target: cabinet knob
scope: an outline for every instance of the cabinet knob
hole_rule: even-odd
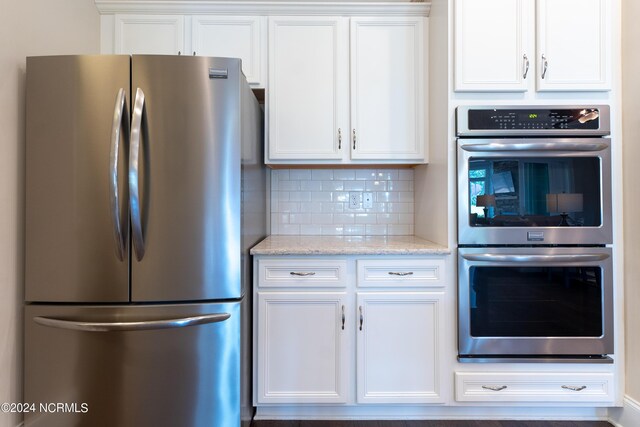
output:
[[[542,71],[541,78],[544,79],[546,75],[548,67],[548,60],[547,60],[545,55],[543,53],[542,55]]]

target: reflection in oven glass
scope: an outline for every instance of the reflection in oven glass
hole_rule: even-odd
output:
[[[602,273],[600,267],[471,267],[470,272],[470,295],[471,335],[475,337],[598,337],[603,334],[602,291]]]
[[[576,226],[600,226],[602,222],[601,213],[601,191],[600,160],[596,157],[578,157],[502,158],[497,159],[487,158],[474,158],[469,161],[469,167],[470,225],[478,227],[488,226],[495,227]]]

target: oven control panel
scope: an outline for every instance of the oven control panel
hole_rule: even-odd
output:
[[[609,135],[609,106],[591,106],[555,107],[533,106],[485,107],[460,106],[457,111],[457,132],[459,136],[514,135],[534,136],[539,135]]]

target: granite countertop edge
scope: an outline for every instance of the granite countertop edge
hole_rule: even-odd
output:
[[[283,236],[279,235],[268,237],[249,250],[251,255],[368,255],[447,255],[452,252],[448,247],[412,236],[384,237],[377,238],[373,237],[351,237],[347,238],[320,236]]]

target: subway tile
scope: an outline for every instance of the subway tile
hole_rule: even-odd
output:
[[[278,184],[278,190],[283,191],[299,191],[300,189],[300,182],[298,181],[280,180]]]
[[[398,223],[401,224],[409,225],[410,224],[414,224],[414,215],[415,214],[412,213],[408,214],[398,214]]]
[[[303,191],[321,191],[322,183],[321,181],[303,180],[304,181],[300,181],[300,190]]]
[[[286,235],[299,235],[300,233],[300,226],[296,224],[280,224],[279,229],[279,233],[277,234]]]
[[[398,193],[394,192],[377,192],[374,194],[375,200],[375,201],[380,202],[396,202],[400,199]]]
[[[403,202],[408,202],[413,203],[414,201],[414,192],[404,191],[394,193],[398,195],[398,201]]]
[[[276,212],[299,212],[299,204],[296,202],[279,202],[278,207],[278,211]]]
[[[358,180],[372,180],[376,179],[376,175],[375,170],[365,169],[357,169],[355,172],[355,179]]]
[[[364,191],[365,189],[365,181],[359,180],[356,180],[352,181],[345,181],[344,184],[344,191]]]
[[[333,223],[336,224],[353,224],[355,221],[355,214],[351,213],[342,213],[338,214],[333,214]]]
[[[388,203],[387,206],[388,209],[387,212],[392,213],[413,213],[413,203],[406,203],[394,202],[392,203]]]
[[[388,203],[380,202],[373,202],[373,208],[369,211],[377,213],[381,213],[392,212],[388,210]]]
[[[299,212],[304,212],[317,213],[321,211],[322,206],[322,202],[306,202],[304,203],[300,203],[300,207]]]
[[[334,180],[354,180],[356,175],[354,170],[350,170],[338,169],[333,171],[333,176]]]
[[[343,230],[343,234],[345,235],[356,236],[365,235],[366,231],[366,227],[364,224],[356,225],[350,224],[348,225],[344,225]]]
[[[309,180],[313,177],[312,176],[311,170],[307,169],[291,169],[289,172],[289,179],[292,180]]]
[[[321,235],[322,233],[322,226],[313,224],[304,224],[300,225],[300,234],[303,235]]]
[[[270,234],[279,234],[279,225],[277,215],[271,215],[271,221]]]
[[[376,215],[378,214],[372,213],[359,213],[355,214],[355,223],[358,224],[376,224]]]
[[[334,192],[333,195],[333,201],[336,202],[344,202],[344,203],[348,202],[349,196],[347,192]]]
[[[320,213],[318,214],[312,214],[312,224],[332,224],[333,222],[333,214],[329,213]]]
[[[368,235],[387,235],[387,225],[369,224],[367,224],[365,234]]]
[[[289,214],[286,215],[289,215],[289,223],[292,224],[311,224],[311,213],[293,213]]]
[[[413,181],[414,179],[414,170],[412,169],[400,169],[399,171],[399,175],[398,179],[400,180],[407,181]]]
[[[343,181],[330,180],[328,181],[321,181],[321,190],[330,192],[335,191],[343,191],[344,189],[344,185]]]
[[[410,191],[410,181],[403,181],[396,180],[392,181],[388,181],[388,183],[387,187],[388,191],[403,191],[405,192]]]
[[[399,175],[398,170],[396,169],[384,169],[380,170],[377,170],[375,179],[380,180],[397,180]]]
[[[294,215],[296,214],[283,213],[279,213],[276,215],[273,216],[276,217],[279,224],[289,224],[290,222],[290,215]]]
[[[408,235],[412,234],[410,230],[410,226],[408,225],[394,224],[389,224],[387,230],[388,235]]]
[[[318,202],[331,202],[333,197],[331,192],[312,192],[311,195],[311,201]]]
[[[368,191],[387,191],[388,188],[387,181],[384,181],[377,180],[373,181],[365,181],[365,190]]]
[[[293,191],[289,193],[289,200],[292,202],[311,202],[313,193],[309,191]]]
[[[289,169],[277,169],[279,170],[274,170],[274,175],[276,179],[280,181],[283,180],[289,180]]]
[[[322,202],[321,205],[320,209],[313,211],[317,213],[319,212],[324,213],[340,213],[344,212],[344,204],[340,202],[339,203],[329,202]]]
[[[342,235],[343,233],[343,228],[344,227],[335,225],[333,226],[322,226],[322,235]]]
[[[398,219],[398,214],[394,214],[384,213],[382,214],[376,214],[376,223],[379,224],[396,224],[399,222]]]
[[[320,181],[325,180],[333,180],[333,170],[327,169],[313,169],[312,172],[312,179]]]

